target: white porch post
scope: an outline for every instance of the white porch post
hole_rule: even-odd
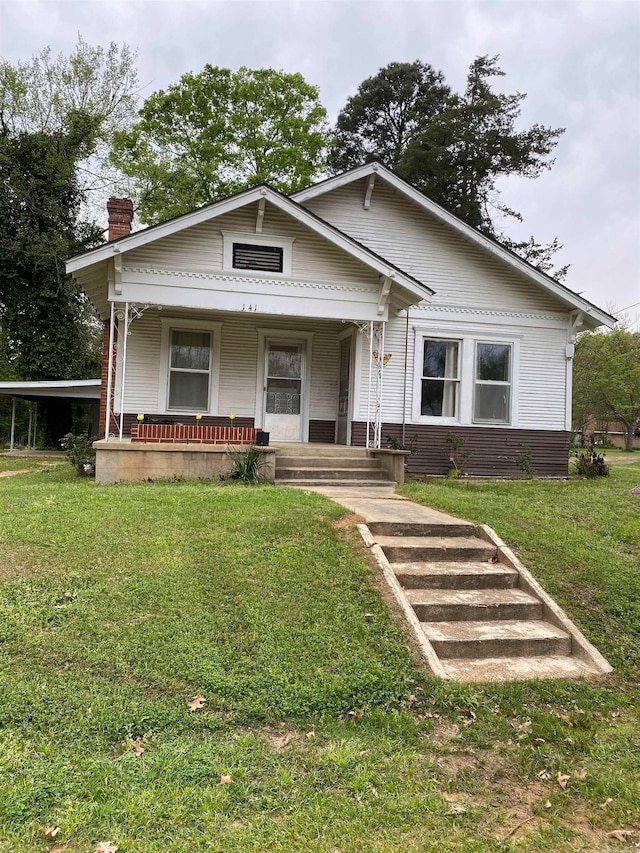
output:
[[[33,447],[35,450],[36,444],[37,419],[38,407],[37,402],[34,402],[33,406],[34,406],[33,434],[32,441],[33,439]]]
[[[16,405],[16,399],[14,396],[12,400],[11,429],[10,430],[10,452],[14,451],[15,443],[15,427]]]
[[[29,401],[29,412],[28,425],[27,446],[27,450],[31,449],[32,420],[33,416],[33,404]]]
[[[122,352],[121,379],[120,409],[119,428],[119,440],[122,441],[123,437],[123,424],[124,412],[125,390],[126,365],[127,349],[127,342],[129,322],[129,302],[125,303],[124,318],[124,330]]]
[[[115,321],[115,306],[112,301],[110,310],[109,331],[108,358],[107,391],[105,418],[105,439],[108,439],[113,415],[112,406],[113,378],[113,355],[114,343]]]
[[[374,325],[372,320],[369,325],[369,375],[368,386],[367,409],[367,422],[366,447],[370,448],[370,435],[371,413],[372,380],[373,362],[373,333]]]
[[[379,325],[379,343],[377,371],[376,408],[376,418],[374,428],[374,447],[381,448],[382,415],[384,379],[384,366],[385,354],[384,350],[385,344],[385,328],[386,324],[383,320]]]

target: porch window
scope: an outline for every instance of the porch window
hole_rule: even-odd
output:
[[[512,347],[508,344],[477,342],[475,358],[474,417],[474,422],[497,423],[510,423],[512,374]]]
[[[421,385],[421,408],[420,413],[424,416],[453,418],[458,416],[459,382],[459,341],[454,341],[425,338],[423,342],[422,376]]]
[[[171,329],[170,344],[169,389],[168,409],[208,411],[211,367],[211,332]]]

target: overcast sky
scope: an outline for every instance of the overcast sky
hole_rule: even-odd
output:
[[[443,71],[450,86],[461,91],[469,64],[479,54],[499,54],[506,76],[499,83],[503,91],[528,93],[522,112],[522,129],[533,122],[567,129],[557,148],[554,168],[536,180],[506,179],[502,185],[504,202],[523,213],[524,224],[508,224],[510,236],[547,242],[557,236],[564,245],[557,262],[572,264],[565,284],[605,309],[617,311],[640,301],[640,0],[383,0],[251,0],[13,0],[0,0],[0,56],[11,62],[26,60],[47,45],[67,55],[74,48],[79,31],[88,43],[106,46],[111,40],[137,48],[140,79],[146,94],[173,83],[186,71],[198,72],[206,62],[227,67],[268,67],[301,72],[308,81],[318,86],[332,123],[341,107],[362,81],[392,61],[422,60]],[[640,304],[627,312],[635,327],[640,329]]]

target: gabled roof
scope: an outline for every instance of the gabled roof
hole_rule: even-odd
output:
[[[596,325],[602,324],[612,328],[617,319],[533,266],[513,252],[469,225],[458,217],[430,199],[379,162],[374,161],[322,181],[302,190],[292,194],[291,198],[300,204],[355,181],[373,175],[377,175],[394,188],[422,208],[475,244],[524,275],[574,309],[582,312],[592,319]]]
[[[149,244],[191,227],[211,220],[257,201],[265,200],[374,270],[380,275],[392,279],[396,285],[407,291],[415,301],[427,300],[435,292],[429,287],[302,206],[268,185],[262,185],[241,192],[222,200],[110,242],[105,245],[70,259],[66,264],[67,273],[74,273],[123,253]]]

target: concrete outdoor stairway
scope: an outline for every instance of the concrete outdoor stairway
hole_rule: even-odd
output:
[[[377,486],[388,486],[392,484],[379,459],[370,457],[366,449],[342,445],[286,444],[277,445],[275,476],[275,484],[302,487],[327,486],[368,487]]]
[[[402,590],[406,602],[414,613],[431,655],[437,658],[435,667],[443,677],[461,681],[590,676],[610,671],[608,664],[588,642],[523,567],[517,567],[505,560],[506,547],[496,538],[490,542],[489,529],[453,520],[449,523],[409,523],[380,521],[368,522],[369,532],[381,549]]]

